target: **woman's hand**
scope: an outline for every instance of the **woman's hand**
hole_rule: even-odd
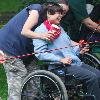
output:
[[[5,55],[0,49],[0,63],[4,63],[6,60],[5,59]]]
[[[80,49],[80,54],[83,54],[89,51],[89,44],[84,45],[86,46],[80,48],[81,50]]]
[[[40,34],[40,38],[44,40],[53,41],[54,39],[54,34],[53,36],[54,32],[50,31],[47,32],[49,33],[46,33]]]
[[[61,62],[65,64],[71,64],[72,63],[72,59],[69,57],[64,58],[60,59],[60,63]]]

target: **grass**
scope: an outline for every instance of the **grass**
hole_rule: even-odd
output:
[[[25,7],[28,3],[41,3],[46,1],[44,0],[4,0],[0,0],[0,13],[5,12],[17,12],[21,9]],[[27,1],[26,2],[25,4],[25,1]],[[24,2],[23,2],[23,1],[24,1]]]
[[[11,0],[13,1],[9,0],[0,0],[0,13],[3,12],[14,12],[18,11],[19,8],[22,4],[21,0]]]
[[[4,69],[2,65],[0,65],[0,96],[2,99],[3,100],[7,100],[7,84],[6,77]]]
[[[12,18],[13,16],[24,8],[29,4],[36,3],[41,3],[44,1],[42,0],[11,0],[13,1],[9,0],[0,0],[0,23],[4,23],[9,21],[8,20]]]

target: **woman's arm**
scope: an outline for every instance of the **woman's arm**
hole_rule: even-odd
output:
[[[35,39],[33,38],[37,39],[35,38],[45,39],[50,40],[48,39],[52,38],[52,34],[47,34],[50,32],[47,32],[43,34],[38,34],[37,32],[33,32],[31,29],[36,25],[38,24],[39,14],[37,10],[32,10],[29,12],[29,16],[25,23],[21,32],[21,34],[29,38]]]
[[[0,51],[0,63],[4,63],[5,61],[5,55],[1,49]]]
[[[36,24],[37,26],[39,15],[38,11],[34,10],[30,10],[32,11],[29,11],[29,16],[26,21],[23,27],[21,34],[29,38],[41,38],[41,36],[35,32],[34,32],[31,30]]]
[[[94,30],[97,28],[97,32],[99,32],[100,32],[100,26],[98,26],[98,24],[93,21],[88,17],[89,18],[84,18],[86,19],[82,20],[83,25],[84,24],[91,29]],[[100,33],[98,33],[98,34],[99,34]]]

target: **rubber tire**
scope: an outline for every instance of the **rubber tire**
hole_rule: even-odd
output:
[[[57,86],[58,84],[61,91],[63,98],[62,100],[68,100],[68,97],[66,88],[64,84],[60,78],[56,75],[53,73],[49,71],[43,70],[37,70],[31,73],[26,77],[22,83],[21,91],[20,95],[22,92],[23,88],[26,83],[27,81],[28,83],[28,79],[29,80],[35,75],[44,75],[49,77],[54,81],[57,83]],[[21,94],[20,97],[21,99]]]
[[[85,63],[90,65],[91,66],[100,70],[100,60],[98,58],[93,55],[89,53],[85,53],[82,57],[82,61]],[[90,62],[90,63],[89,64],[89,62]]]

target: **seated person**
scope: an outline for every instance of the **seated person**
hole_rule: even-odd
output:
[[[59,31],[51,31],[51,34],[56,34],[56,37],[48,42],[48,41],[40,39],[33,39],[34,51],[39,53],[35,54],[38,59],[42,60],[57,61],[61,62],[65,64],[69,64],[69,67],[67,67],[67,72],[70,74],[75,76],[76,78],[77,79],[83,82],[83,83],[87,88],[87,94],[95,96],[96,100],[100,100],[100,71],[82,62],[81,61],[78,56],[80,52],[81,53],[85,53],[83,52],[88,51],[88,49],[84,47],[82,50],[80,50],[78,44],[72,41],[70,38],[60,25],[61,18],[63,17],[63,12],[59,9],[61,9],[60,7],[54,4],[55,5],[52,5],[48,6],[47,11],[47,20],[46,20],[39,26],[35,29],[35,33],[36,32],[39,34],[44,34],[46,32],[50,31],[50,25],[51,27],[53,23],[54,24],[58,25],[59,29]],[[63,49],[54,50],[58,48],[63,48]],[[48,50],[49,50],[49,52],[45,52]],[[77,45],[78,46],[73,46],[73,45]],[[53,67],[52,65],[52,67],[50,66],[52,69]],[[67,48],[64,48],[65,46]]]

